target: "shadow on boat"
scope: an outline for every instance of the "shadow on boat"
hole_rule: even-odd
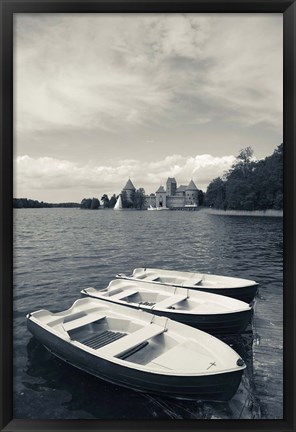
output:
[[[33,336],[27,345],[27,362],[25,373],[31,377],[27,382],[23,381],[25,388],[34,392],[45,393],[54,412],[58,403],[68,412],[67,418],[128,419],[215,419],[260,418],[259,406],[255,396],[253,377],[253,366],[252,355],[253,333],[249,332],[243,335],[221,336],[220,338],[234,349],[245,360],[247,367],[243,375],[241,383],[235,396],[228,402],[211,402],[173,399],[138,392],[103,381],[73,367],[58,359],[50,353]],[[40,407],[42,411],[42,401]]]

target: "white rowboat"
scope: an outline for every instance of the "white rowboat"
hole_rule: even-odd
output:
[[[238,299],[250,303],[254,298],[257,292],[258,285],[255,281],[251,280],[202,273],[196,272],[187,272],[161,269],[147,268],[136,268],[131,275],[126,275],[122,273],[116,275],[117,278],[147,282],[153,284],[158,284],[193,289],[211,293],[218,294]]]
[[[123,306],[89,298],[76,300],[71,308],[63,312],[53,313],[46,310],[40,310],[27,315],[27,325],[30,332],[54,355],[78,368],[107,381],[143,392],[154,393],[177,398],[211,400],[229,400],[235,393],[239,385],[245,364],[238,354],[222,341],[201,331],[165,318],[149,314],[139,310],[133,310]]]
[[[143,282],[120,279],[111,281],[107,288],[102,290],[98,290],[94,288],[87,288],[81,291],[82,294],[95,298],[127,306],[134,309],[141,309],[154,314],[167,317],[174,320],[213,334],[240,333],[244,331],[250,322],[252,313],[252,308],[246,303],[236,299],[200,291],[169,286],[159,285],[154,286]]]

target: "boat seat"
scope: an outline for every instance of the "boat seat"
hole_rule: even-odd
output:
[[[202,282],[202,278],[191,278],[193,279],[188,279],[185,284],[188,285],[197,285],[201,283]]]
[[[93,323],[106,317],[106,315],[100,315],[97,313],[92,313],[67,322],[63,322],[62,325],[65,331],[68,332],[72,330],[76,329],[85,325]]]
[[[130,290],[124,290],[117,294],[115,294],[108,297],[113,300],[120,300],[122,299],[138,293],[138,290],[132,289],[128,289]]]
[[[183,295],[181,296],[172,296],[165,299],[161,301],[156,304],[156,308],[163,308],[165,309],[170,307],[178,303],[187,299],[188,297],[187,295]]]
[[[157,275],[153,274],[148,274],[143,277],[145,277],[145,281],[152,281],[150,282],[156,281],[159,277]]]
[[[99,349],[99,353],[103,355],[116,357],[144,342],[153,337],[163,333],[165,330],[165,328],[161,326],[152,323],[140,329],[135,332],[130,334]]]

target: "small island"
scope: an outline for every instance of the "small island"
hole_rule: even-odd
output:
[[[154,194],[147,195],[142,187],[136,190],[130,178],[119,195],[113,194],[110,199],[106,193],[100,199],[96,198],[83,198],[81,202],[50,203],[24,198],[13,198],[13,208],[78,208],[86,210],[113,209],[120,194],[123,209],[145,210],[150,207],[165,208],[172,210],[197,210],[201,208],[209,208],[219,210],[254,211],[283,210],[283,144],[280,144],[275,150],[272,155],[258,161],[253,158],[253,151],[251,146],[241,150],[231,168],[222,177],[217,177],[210,182],[205,193],[197,187],[192,179],[188,185],[177,186],[176,178],[167,178],[166,189],[161,185]]]

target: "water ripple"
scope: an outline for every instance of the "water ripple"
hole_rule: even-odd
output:
[[[255,279],[260,283],[260,292],[257,301],[268,311],[268,302],[275,297],[280,304],[282,297],[282,249],[282,220],[277,218],[232,217],[212,215],[201,212],[141,212],[81,211],[74,209],[25,209],[14,212],[14,396],[15,418],[159,418],[188,418],[257,418],[259,411],[253,380],[252,340],[236,339],[226,341],[246,358],[248,367],[237,394],[229,403],[211,403],[179,401],[139,394],[95,379],[54,359],[30,335],[26,329],[25,318],[26,313],[42,308],[49,308],[52,312],[68,308],[79,295],[81,289],[88,286],[103,288],[119,272],[130,272],[136,267],[155,267],[212,273]],[[114,413],[113,406],[117,407]]]

